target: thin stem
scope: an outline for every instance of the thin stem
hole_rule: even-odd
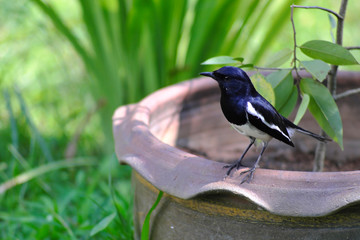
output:
[[[347,4],[348,0],[342,0],[338,16],[339,15],[337,23],[336,42],[338,45],[342,45],[343,31],[344,20],[346,11]],[[324,142],[318,142],[316,149],[313,170],[316,171],[320,171],[323,169],[326,147],[326,146]],[[328,81],[327,86],[330,92],[335,99],[336,93],[336,76],[337,74],[338,66],[334,65],[332,65],[328,77]],[[320,133],[321,136],[325,136],[326,134],[322,129]]]
[[[345,18],[346,8],[348,0],[342,0],[339,13],[342,18],[338,18],[337,27],[336,38],[336,42],[338,45],[342,45],[343,34],[344,16]],[[336,95],[336,77],[338,66],[334,65],[332,65],[331,68],[331,70],[329,75],[328,88],[331,94],[334,96]]]
[[[295,68],[284,68],[268,67],[264,67],[252,66],[256,69],[261,70],[270,70],[274,71],[279,70],[292,70]],[[305,70],[305,68],[298,68],[298,70]]]
[[[312,9],[318,9],[323,10],[332,14],[337,17],[338,20],[341,19],[343,20],[344,18],[344,16],[333,11],[329,9],[317,6],[305,6],[295,5],[290,6],[293,8],[297,8]]]
[[[319,172],[323,171],[324,165],[325,156],[326,150],[326,144],[322,142],[319,141],[316,148],[314,160],[313,169],[314,172]],[[323,133],[323,130],[320,131]],[[319,144],[320,143],[322,144]]]
[[[348,46],[350,47],[345,47],[346,49],[351,50],[360,50],[360,46]]]
[[[296,62],[297,64],[297,60],[296,51],[297,47],[296,36],[296,32],[295,25],[293,17],[293,12],[294,6],[297,6],[295,5],[291,5],[291,17],[290,15],[293,31],[293,35],[294,47],[294,51],[293,55],[294,53],[293,62],[294,66],[293,68],[295,71],[298,78],[298,79],[302,79],[301,78],[298,72],[297,66]]]
[[[347,6],[348,0],[342,0],[340,8],[339,14],[342,18],[341,17],[338,21],[337,32],[337,44],[342,45],[343,33],[343,28],[345,15]]]
[[[334,98],[336,100],[340,99],[344,97],[345,97],[359,93],[360,93],[360,88],[356,88],[358,89],[354,89],[348,90],[342,93],[335,95]]]

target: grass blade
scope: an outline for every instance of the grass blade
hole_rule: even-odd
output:
[[[129,213],[131,214],[129,210],[131,209],[128,203],[128,201],[126,201],[122,195],[119,195],[117,199],[115,196],[115,191],[112,185],[111,175],[109,175],[109,187],[111,195],[113,205],[115,206],[117,216],[120,221],[120,224],[122,227],[121,235],[125,237],[125,239],[132,239],[133,237],[133,230],[131,220],[129,220],[130,216]]]
[[[4,90],[3,92],[6,106],[9,115],[10,121],[10,125],[11,133],[12,145],[17,149],[18,149],[19,143],[19,139],[17,127],[16,122],[16,118],[15,120],[13,109],[12,107],[10,95],[8,90]]]
[[[37,128],[33,122],[25,102],[19,90],[17,89],[15,89],[15,93],[18,99],[21,109],[21,110],[25,117],[26,121],[29,126],[31,130],[34,134],[36,139],[39,143],[41,150],[47,160],[47,161],[52,162],[53,160],[53,158],[50,150],[46,142],[43,138],[39,132]]]
[[[84,158],[79,159],[65,160],[64,160],[52,162],[30,170],[25,172],[5,182],[0,185],[0,194],[4,193],[8,190],[18,185],[22,184],[42,175],[50,172],[64,168],[68,168],[80,166],[87,166],[94,165],[98,163],[96,160],[92,159]]]
[[[150,209],[145,218],[142,229],[141,236],[141,240],[147,240],[149,239],[150,227],[150,220],[151,214],[158,205],[163,195],[163,192],[161,191],[160,190],[156,200],[153,205]]]
[[[216,55],[222,47],[224,40],[228,34],[237,16],[235,11],[241,3],[229,0],[219,1],[214,2],[205,0],[199,0],[195,9],[195,16],[190,35],[191,37],[187,51],[186,62],[185,64],[189,66],[196,66],[191,70],[197,73],[201,71],[202,67],[198,64],[205,60]],[[214,33],[214,29],[216,29],[216,33]]]
[[[60,215],[55,212],[52,213],[55,218],[65,229],[69,235],[71,239],[75,240],[77,239],[75,235],[69,225],[61,215]]]
[[[29,171],[31,170],[31,167],[27,160],[19,153],[18,149],[13,146],[14,145],[9,145],[8,149],[15,159],[19,162],[21,166],[24,170]],[[37,179],[37,181],[40,187],[46,192],[50,194],[51,190],[51,189],[47,183],[46,183],[41,179]],[[11,176],[13,176],[12,174]]]
[[[234,48],[235,50],[235,45],[242,33],[246,26],[247,28],[248,26],[248,22],[255,16],[254,12],[256,12],[257,8],[259,5],[260,1],[258,0],[255,0],[251,1],[247,1],[249,5],[248,4],[248,8],[246,8],[242,6],[240,6],[240,10],[244,9],[240,16],[244,15],[243,22],[242,22],[240,27],[236,32],[234,35],[227,39],[227,40],[223,47],[224,48],[224,52],[232,52]]]
[[[275,1],[262,1],[262,5],[258,7],[257,11],[253,11],[253,16],[249,21],[246,27],[248,29],[247,33],[241,36],[237,39],[237,42],[234,48],[236,52],[236,55],[249,55],[250,58],[255,55],[255,52],[248,52],[248,48],[252,43],[254,38],[251,36],[255,36],[258,34],[259,28],[262,24],[261,21],[265,18],[263,17],[272,13],[269,10],[274,2]]]
[[[264,39],[258,48],[254,56],[251,60],[256,65],[264,54],[270,47],[269,47],[275,39],[275,38],[279,36],[280,31],[287,22],[283,19],[289,19],[290,17],[290,5],[286,3],[282,3],[277,7],[276,12],[276,17],[269,23],[267,23],[267,30],[262,39]],[[257,26],[255,25],[255,27],[259,27]]]
[[[116,213],[113,213],[109,215],[102,219],[98,224],[93,227],[90,233],[90,236],[93,236],[104,229],[113,221],[116,216]]]
[[[75,37],[56,12],[50,5],[46,4],[41,0],[30,0],[33,1],[44,13],[44,14],[48,16],[56,27],[69,41],[84,61],[84,63],[90,68],[94,67],[93,66],[93,65],[90,58],[87,53],[83,47],[78,41],[76,37]]]

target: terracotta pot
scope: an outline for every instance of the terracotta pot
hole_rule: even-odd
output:
[[[360,235],[360,208],[358,204],[360,197],[360,171],[324,172],[314,172],[265,169],[267,160],[277,152],[285,152],[285,156],[290,152],[299,153],[299,149],[312,154],[316,143],[313,139],[299,136],[294,139],[295,149],[273,140],[264,156],[252,182],[240,185],[241,180],[240,171],[236,171],[230,176],[225,178],[224,162],[235,160],[249,143],[248,139],[243,137],[231,129],[221,113],[219,102],[219,92],[216,82],[206,78],[200,78],[168,87],[153,93],[137,104],[120,107],[113,116],[113,125],[116,154],[121,163],[129,164],[134,170],[133,185],[135,189],[134,210],[135,235],[138,240],[145,216],[155,200],[159,189],[166,193],[152,216],[151,227],[151,239],[354,239]],[[345,139],[345,152],[341,152],[335,143],[329,144],[328,151],[331,156],[337,156],[340,162],[349,157],[346,153],[349,146],[359,144],[360,122],[358,118],[360,111],[357,105],[354,110],[343,119],[344,126],[353,125],[349,134],[345,127],[345,135],[352,136]],[[299,125],[315,132],[317,126],[308,115]],[[341,73],[343,80],[339,81],[340,85],[345,85],[358,79],[353,73]],[[280,165],[284,169],[296,169],[296,160],[294,165]],[[359,157],[359,150],[350,150],[352,156]],[[342,110],[340,101],[340,112],[346,112],[349,108],[347,104]],[[250,160],[258,153],[254,151],[246,158]],[[308,169],[312,168],[310,161]]]

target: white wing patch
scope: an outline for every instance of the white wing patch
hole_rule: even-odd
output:
[[[290,141],[292,141],[291,140],[288,135],[283,132],[279,127],[273,124],[267,122],[263,116],[258,112],[257,112],[253,106],[250,102],[247,102],[247,107],[246,109],[248,113],[260,119],[266,126],[279,132]]]

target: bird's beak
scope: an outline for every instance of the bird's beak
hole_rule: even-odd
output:
[[[213,78],[214,80],[215,78],[215,77],[213,73],[214,72],[201,72],[200,75],[201,75]]]

